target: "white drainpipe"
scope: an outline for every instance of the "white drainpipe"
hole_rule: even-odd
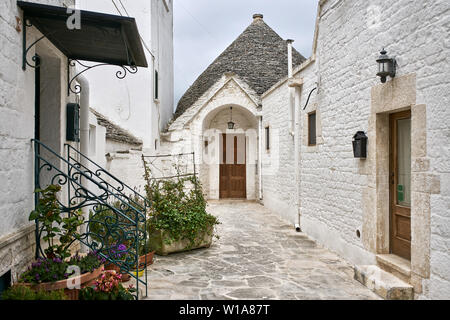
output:
[[[259,122],[258,125],[258,133],[259,137],[258,142],[259,146],[258,147],[258,169],[259,187],[259,200],[263,200],[262,187],[262,153],[263,155],[262,149],[263,145],[262,140],[262,116],[258,117]]]
[[[299,232],[301,231],[300,224],[300,158],[300,110],[301,88],[301,84],[296,84],[292,85],[289,85],[289,94],[290,130],[290,134],[294,136],[294,146],[295,180],[296,189],[295,206],[297,210],[295,221],[295,229]],[[292,44],[295,40],[287,39],[288,53],[288,77],[291,82],[293,81],[293,54],[292,56],[293,49]]]
[[[89,158],[89,130],[90,98],[90,92],[89,83],[87,79],[82,75],[77,77],[77,81],[80,85],[82,89],[80,96],[80,152],[84,155]],[[82,207],[83,214],[85,221],[89,220],[89,207]],[[80,160],[82,166],[89,168],[89,163],[83,156]],[[81,179],[81,183],[83,187],[89,189],[89,182],[84,179]],[[81,247],[81,252],[88,252],[88,247],[82,244]],[[82,233],[86,233],[86,224],[83,224],[82,229]]]
[[[296,217],[295,226],[296,231],[301,232],[300,221],[301,193],[301,177],[300,173],[301,151],[301,133],[300,129],[301,117],[301,108],[300,104],[301,98],[301,92],[302,86],[294,88],[295,92],[294,119],[295,132],[294,137],[294,142],[295,146],[294,149],[295,157],[294,155],[295,166],[296,188],[296,203],[297,213]]]
[[[294,106],[294,88],[289,87],[289,113],[290,117],[289,130],[290,135],[294,135],[295,126],[295,122],[294,117],[295,117]],[[288,60],[288,77],[290,80],[293,76],[293,57],[292,53],[293,49],[292,44],[294,40],[289,39],[287,40]]]

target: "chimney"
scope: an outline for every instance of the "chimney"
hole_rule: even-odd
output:
[[[293,40],[289,39],[287,40],[288,50],[288,78],[292,78],[293,76],[293,62],[292,47],[292,43],[295,41]]]
[[[258,20],[262,20],[263,18],[263,14],[254,14],[253,16],[254,22]]]

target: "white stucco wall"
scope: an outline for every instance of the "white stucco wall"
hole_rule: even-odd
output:
[[[90,83],[91,91],[91,107],[95,109],[137,137],[143,140],[145,148],[150,152],[154,152],[155,139],[159,139],[159,133],[171,117],[173,112],[173,5],[172,1],[168,1],[168,11],[162,0],[148,0],[144,1],[122,0],[126,12],[117,0],[116,3],[122,15],[129,15],[135,18],[143,43],[144,50],[148,64],[148,68],[138,68],[137,74],[130,74],[123,80],[117,79],[115,75],[120,67],[107,66],[91,70],[84,74]],[[86,10],[120,15],[112,1],[106,0],[77,0],[79,8]],[[159,101],[154,101],[154,72],[157,68],[159,75]]]
[[[22,33],[16,30],[16,16],[23,16],[14,1],[1,1],[0,6],[0,147],[0,268],[0,275],[12,268],[12,273],[14,280],[18,272],[21,272],[33,255],[34,234],[33,223],[28,222],[28,217],[34,205],[33,150],[31,140],[34,136],[35,84],[35,73],[33,68],[28,67],[26,71],[22,71]],[[29,62],[37,49],[41,54],[45,54],[61,59],[61,69],[66,70],[66,61],[61,53],[57,50],[47,41],[43,40],[37,47],[30,50],[28,57]],[[39,3],[63,6],[63,4],[71,5],[74,1],[46,0]],[[33,28],[27,28],[28,44],[36,39],[38,32]],[[67,83],[65,71],[58,78],[62,88]],[[59,98],[62,106],[68,99],[65,89]],[[57,133],[64,132],[65,138],[65,124],[58,127]],[[58,117],[65,118],[64,107]]]
[[[416,105],[426,104],[427,157],[431,163],[428,172],[440,182],[440,192],[431,193],[431,233],[430,278],[423,281],[423,292],[418,298],[450,298],[450,229],[450,190],[449,105],[450,95],[448,75],[450,71],[449,54],[450,44],[448,40],[450,2],[441,0],[430,3],[404,1],[388,2],[353,0],[329,0],[324,2],[319,22],[317,47],[315,64],[297,73],[295,77],[304,79],[301,107],[306,103],[306,97],[315,82],[320,82],[319,91],[314,93],[307,110],[302,111],[301,184],[301,224],[302,230],[355,264],[375,264],[375,256],[363,243],[356,235],[356,230],[363,230],[365,200],[364,190],[371,182],[367,174],[373,170],[365,160],[353,159],[351,137],[359,130],[368,132],[371,107],[371,88],[379,83],[376,60],[381,49],[385,47],[389,54],[396,57],[398,64],[397,76],[416,74]],[[264,123],[274,128],[280,128],[281,165],[277,176],[263,179],[264,205],[277,208],[284,203],[291,204],[292,200],[287,194],[294,192],[292,180],[294,170],[293,155],[293,144],[288,134],[288,110],[287,83],[263,97]],[[318,109],[318,126],[321,132],[316,147],[307,147],[305,141],[305,121],[307,112]],[[292,223],[296,213],[281,210],[284,217]]]
[[[205,161],[203,153],[205,133],[212,129],[218,129],[226,133],[235,133],[239,131],[247,134],[247,184],[247,199],[252,200],[257,199],[258,181],[256,168],[257,152],[257,117],[260,113],[257,109],[259,99],[251,89],[234,74],[225,75],[199,98],[194,105],[172,123],[161,145],[161,154],[174,154],[195,152],[197,173],[198,171],[208,199],[219,199],[219,141],[217,137],[208,147],[210,151],[215,150],[214,154]],[[229,106],[233,106],[233,119],[237,124],[236,130],[224,130],[229,120]]]

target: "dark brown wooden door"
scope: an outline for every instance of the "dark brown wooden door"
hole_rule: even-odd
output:
[[[404,258],[410,260],[411,256],[411,111],[407,111],[393,114],[390,117],[390,187],[390,252]]]
[[[220,178],[220,198],[225,199],[229,198],[242,199],[246,199],[246,140],[245,135],[232,135],[222,134],[221,143],[222,146],[221,151]]]

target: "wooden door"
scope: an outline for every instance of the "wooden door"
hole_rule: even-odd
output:
[[[229,198],[242,199],[246,199],[246,139],[245,135],[239,134],[232,135],[222,134],[221,141],[221,157],[219,190],[220,188],[220,198],[223,199]]]
[[[411,256],[411,111],[397,113],[390,115],[390,196],[390,252],[404,258],[410,260]]]

